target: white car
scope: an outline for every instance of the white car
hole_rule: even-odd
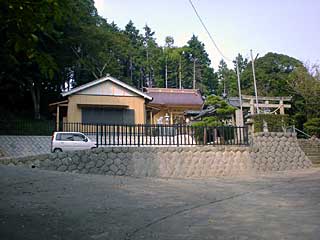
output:
[[[91,149],[96,148],[96,142],[90,140],[87,136],[80,132],[54,132],[52,136],[51,147],[51,152],[56,152],[73,151],[78,150]]]

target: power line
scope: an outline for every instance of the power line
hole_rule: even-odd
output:
[[[203,21],[192,2],[192,0],[188,0],[191,5],[199,20],[202,25],[207,33],[210,39],[214,45],[217,50],[224,59],[230,62],[232,61],[232,60],[225,56],[219,48],[213,38]],[[235,62],[236,64],[236,69],[238,85],[239,97],[239,102],[242,116],[240,121],[239,123],[241,127],[243,125],[243,121],[242,104],[241,85],[240,79],[240,76],[238,60],[237,58]]]
[[[191,0],[189,0],[189,2],[191,5],[199,20],[202,25],[207,33],[210,39],[214,45],[217,50],[224,59],[231,62],[232,60],[225,56],[222,51],[221,51],[216,43],[213,38],[203,21],[202,19]]]

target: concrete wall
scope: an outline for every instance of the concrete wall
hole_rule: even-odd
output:
[[[311,162],[303,152],[299,146],[296,136],[294,134],[276,133],[259,133],[254,136],[253,140],[254,144],[249,147],[218,146],[186,147],[116,147],[100,148],[93,150],[78,151],[72,152],[49,154],[27,157],[1,159],[3,164],[37,168],[51,170],[80,173],[86,173],[110,175],[124,175],[142,177],[195,178],[202,178],[228,176],[273,171],[308,168],[312,166]]]
[[[140,96],[135,97],[129,96],[104,96],[84,95],[77,94],[69,96],[68,110],[67,117],[68,122],[82,122],[81,106],[92,106],[99,107],[99,106],[106,107],[106,106],[113,107],[111,106],[117,107],[121,107],[129,109],[133,109],[135,112],[135,124],[145,124],[145,99]]]

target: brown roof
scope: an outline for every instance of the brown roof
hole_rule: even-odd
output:
[[[146,88],[146,94],[154,99],[150,102],[150,104],[159,105],[192,105],[192,106],[196,105],[200,106],[203,104],[203,100],[201,95],[199,91],[195,89],[185,89],[165,88]]]

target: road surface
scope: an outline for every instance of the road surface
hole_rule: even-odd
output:
[[[125,240],[144,239],[179,240],[200,239],[320,239],[320,169],[314,169],[292,172],[283,172],[260,176],[224,178],[218,178],[203,180],[188,180],[118,177],[93,175],[84,175],[5,166],[0,166],[0,240],[15,239],[28,240],[63,239],[72,240],[93,239],[100,240],[121,239]]]

